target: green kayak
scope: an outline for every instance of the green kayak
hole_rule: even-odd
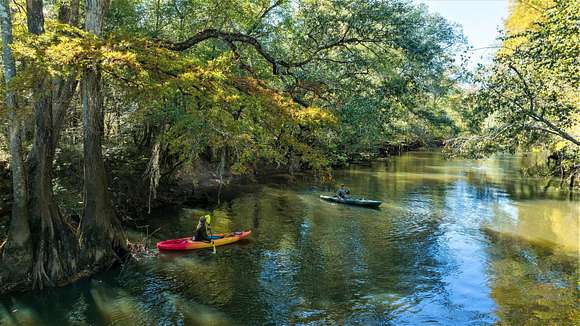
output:
[[[320,195],[320,198],[324,200],[339,203],[350,205],[362,206],[367,207],[377,207],[381,205],[383,203],[380,201],[372,200],[356,198],[341,199],[335,196],[330,196]]]

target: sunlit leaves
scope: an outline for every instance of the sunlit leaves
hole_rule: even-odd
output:
[[[454,122],[447,118],[445,97],[453,93],[454,86],[449,76],[453,46],[461,41],[461,36],[444,19],[406,1],[349,1],[341,0],[295,1],[120,0],[111,2],[105,36],[99,39],[75,28],[47,20],[47,32],[38,38],[20,32],[15,50],[19,60],[29,70],[23,70],[17,87],[25,92],[39,74],[66,75],[94,66],[101,67],[111,98],[107,101],[126,122],[123,132],[129,134],[144,129],[162,141],[164,154],[179,161],[195,161],[200,157],[215,161],[223,153],[235,173],[252,172],[261,165],[299,165],[323,171],[332,163],[358,152],[373,151],[403,143],[416,143],[424,138],[439,139],[454,131]],[[224,32],[250,35],[279,63],[280,69],[273,73],[272,64],[252,46],[242,42],[219,39],[209,39],[182,52],[169,51],[164,45],[181,41],[209,27]]]
[[[533,7],[537,1],[517,2],[508,21],[510,35],[504,39],[503,51],[499,51],[493,63],[480,72],[476,79],[480,87],[468,97],[462,114],[470,121],[471,135],[465,135],[448,143],[448,147],[461,154],[472,156],[479,156],[499,151],[512,152],[520,150],[527,151],[540,149],[551,152],[558,160],[557,166],[559,170],[552,173],[573,173],[579,158],[580,103],[578,88],[580,80],[579,13],[580,3],[576,0],[557,1],[551,6],[549,0],[543,4],[551,8],[544,11]],[[524,12],[528,12],[529,16],[525,19]]]

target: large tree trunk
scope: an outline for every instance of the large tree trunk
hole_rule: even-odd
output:
[[[70,91],[71,85],[65,85],[65,81],[53,81],[49,78],[41,78],[35,83],[33,91],[35,100],[34,105],[34,113],[35,131],[32,149],[28,158],[29,184],[29,210],[33,242],[34,258],[32,280],[35,287],[41,288],[54,285],[58,282],[72,276],[77,270],[78,244],[72,227],[66,217],[62,216],[53,196],[53,163],[56,145],[65,111],[74,93]],[[42,0],[27,0],[27,20],[29,33],[38,35],[44,32],[44,22]],[[57,111],[53,114],[53,106]],[[70,83],[75,84],[73,79]],[[53,88],[56,92],[52,93]]]
[[[43,4],[42,0],[26,0],[26,10],[28,31],[33,34],[39,35],[44,32],[44,21]]]
[[[53,81],[52,118],[53,122],[52,143],[53,146],[52,151],[53,156],[59,141],[65,117],[78,85],[77,73],[73,72],[66,78],[58,77]]]
[[[118,260],[120,255],[124,255],[126,251],[126,240],[125,235],[114,211],[107,185],[107,178],[102,153],[102,144],[104,120],[101,72],[100,67],[96,66],[85,69],[81,82],[81,91],[83,110],[84,149],[84,215],[81,223],[82,239],[81,244],[84,257],[89,264],[106,265]],[[100,37],[102,32],[104,17],[108,3],[104,0],[86,0],[86,30]]]
[[[4,77],[6,84],[6,105],[9,112],[9,130],[12,180],[13,184],[13,196],[12,215],[8,237],[8,241],[4,247],[1,259],[0,283],[5,285],[14,281],[25,279],[25,275],[29,272],[32,259],[32,250],[27,205],[28,204],[26,174],[24,166],[20,134],[20,120],[17,115],[16,96],[10,88],[10,84],[16,72],[16,67],[11,48],[12,41],[12,28],[11,15],[8,0],[0,0],[0,22],[2,29]]]
[[[56,77],[53,82],[52,88],[53,92],[52,104],[53,108],[53,138],[52,142],[53,146],[53,155],[60,138],[60,136],[66,113],[69,107],[78,85],[78,73],[73,70],[66,78],[62,77]],[[79,0],[71,0],[69,5],[65,4],[61,5],[59,12],[59,21],[62,23],[67,23],[72,26],[78,27],[80,14],[79,13]]]
[[[52,103],[50,94],[41,94],[34,107],[35,132],[32,150],[28,159],[30,199],[29,203],[32,232],[34,243],[34,251],[33,282],[35,287],[41,288],[48,285],[53,285],[60,280],[72,275],[76,271],[77,243],[73,229],[61,214],[54,198],[52,187],[53,180],[52,176],[55,147],[53,134]],[[51,81],[45,80],[43,84],[37,85],[47,85]]]
[[[71,0],[70,3],[64,3],[60,6],[59,11],[58,18],[60,22],[68,24],[72,26],[78,27],[79,19],[80,15],[79,14],[79,0]]]

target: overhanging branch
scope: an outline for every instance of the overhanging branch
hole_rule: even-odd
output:
[[[233,33],[220,31],[216,29],[207,29],[200,32],[182,42],[176,43],[167,43],[166,47],[175,51],[184,51],[200,43],[209,39],[221,39],[227,42],[241,42],[250,45],[266,60],[272,65],[274,75],[280,73],[280,67],[291,68],[288,64],[283,61],[278,61],[265,50],[255,37],[239,33]]]
[[[509,63],[508,67],[513,70],[523,86],[524,92],[529,101],[530,108],[528,109],[523,108],[523,113],[529,116],[534,120],[543,124],[549,129],[553,130],[554,132],[562,138],[571,142],[580,147],[580,141],[547,119],[542,116],[535,113],[535,97],[527,83],[522,73],[513,65]]]
[[[271,64],[273,73],[277,75],[288,74],[291,68],[296,68],[305,66],[315,60],[321,52],[337,47],[349,44],[372,43],[376,43],[378,40],[353,38],[347,38],[349,28],[347,28],[340,39],[320,46],[313,51],[307,59],[297,62],[289,62],[277,59],[268,52],[256,38],[246,34],[238,33],[226,32],[215,29],[206,29],[181,42],[175,43],[166,42],[161,44],[167,48],[176,51],[184,51],[189,49],[200,43],[210,39],[220,39],[229,43],[238,42],[252,46],[263,58]]]

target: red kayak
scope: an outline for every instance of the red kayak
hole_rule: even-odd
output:
[[[210,242],[197,241],[193,241],[191,237],[178,239],[167,240],[159,242],[156,245],[158,250],[175,251],[194,250],[198,249],[211,248],[215,245],[216,246],[220,246],[230,244],[246,238],[251,234],[252,230],[248,230],[244,231],[230,233],[214,234],[212,238],[213,238],[213,244]]]

